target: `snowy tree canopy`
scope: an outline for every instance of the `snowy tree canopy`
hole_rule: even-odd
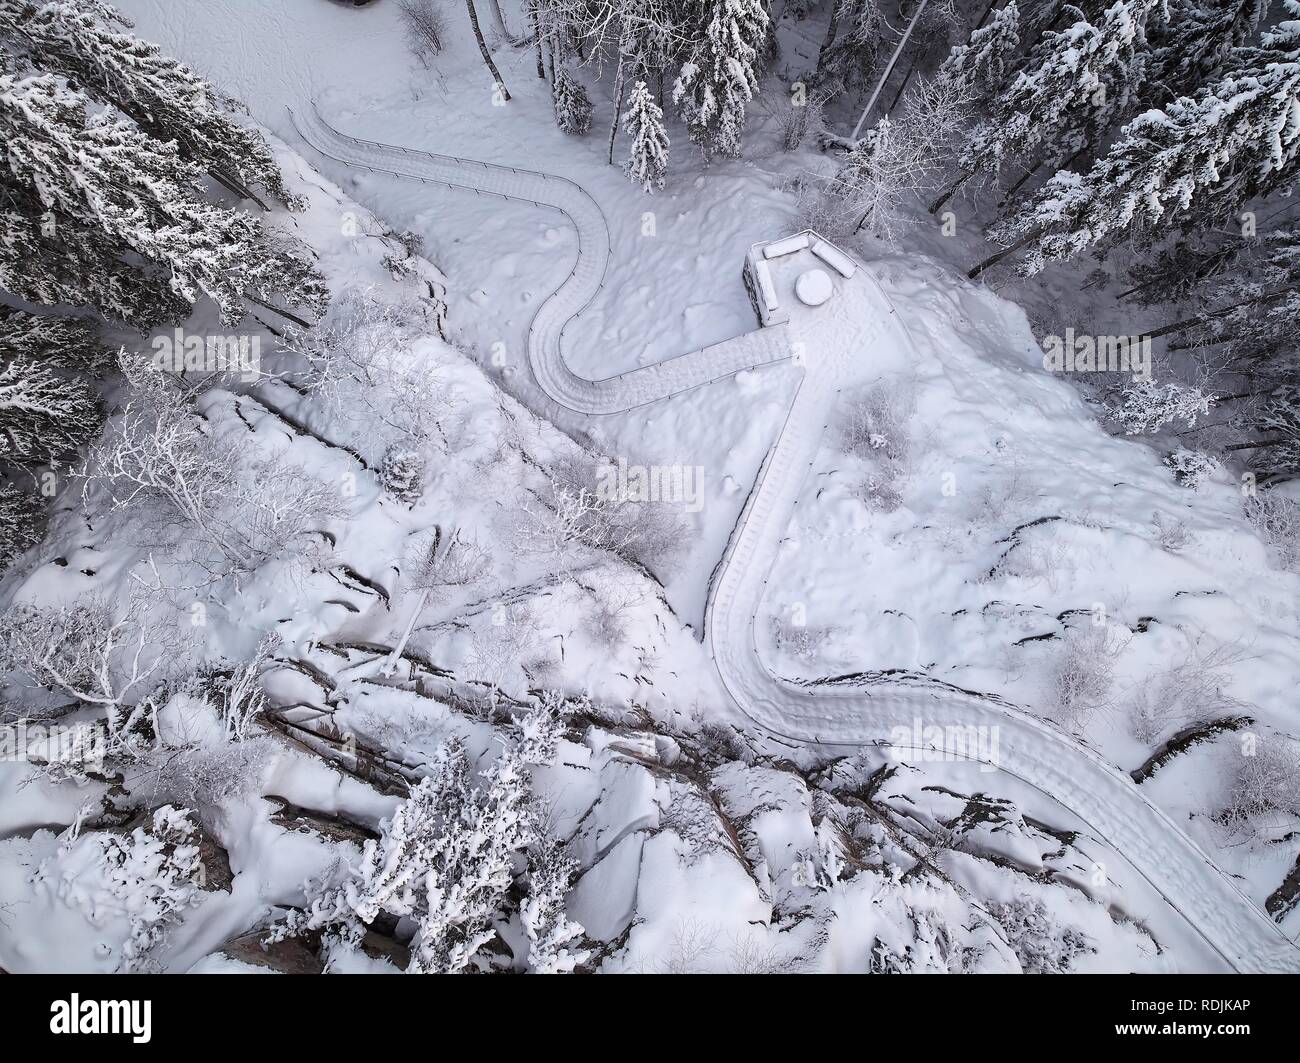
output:
[[[1255,65],[1213,85],[1197,98],[1180,98],[1161,110],[1150,110],[1130,122],[1106,154],[1085,175],[1063,170],[1048,182],[1030,211],[1000,228],[999,235],[1008,242],[1018,239],[1035,241],[1024,269],[1035,273],[1048,260],[1069,258],[1093,246],[1110,246],[1134,231],[1181,225],[1196,219],[1228,219],[1252,198],[1290,184],[1300,170],[1300,22],[1282,23],[1256,54]]]
[[[769,18],[762,0],[714,0],[704,36],[682,67],[673,89],[673,99],[694,143],[700,146],[706,155],[739,156],[747,105],[757,94],[761,56],[767,40]]]
[[[278,295],[319,314],[327,293],[314,268],[249,215],[207,201],[202,167],[237,183],[257,181],[274,191],[282,188],[265,144],[208,105],[209,90],[189,72],[107,25],[115,16],[105,5],[25,4],[0,0],[0,189],[7,207],[0,215],[0,286],[33,302],[90,306],[144,328],[175,317],[204,294],[219,304],[224,321],[232,325],[243,316],[243,299],[264,303]]]
[[[647,194],[664,188],[670,142],[664,124],[664,115],[644,82],[638,82],[634,88],[624,115],[624,130],[631,140],[628,159],[625,169],[629,179],[640,185]]]
[[[542,972],[571,971],[586,955],[574,945],[583,929],[566,918],[561,903],[574,867],[544,835],[541,818],[532,798],[530,768],[555,761],[563,721],[558,698],[546,697],[519,721],[501,753],[476,780],[467,750],[454,740],[441,747],[406,800],[385,823],[380,841],[367,843],[359,865],[342,885],[315,898],[308,912],[293,915],[276,934],[282,936],[308,929],[325,929],[335,945],[355,949],[366,926],[382,913],[411,919],[416,927],[410,946],[409,973],[456,973],[480,968],[485,962],[480,953],[493,939],[522,859],[528,864],[530,885],[520,916],[529,946],[529,965]]]
[[[74,82],[98,99],[121,110],[153,139],[175,141],[182,155],[239,193],[252,196],[252,189],[262,187],[285,206],[296,207],[265,140],[258,132],[235,121],[228,112],[235,104],[183,64],[162,54],[157,46],[122,31],[133,24],[102,0],[33,3],[28,0],[0,0],[0,27],[10,27],[36,66]]]
[[[1262,0],[1174,0],[1168,22],[1153,33],[1152,81],[1163,92],[1174,97],[1191,94],[1208,82],[1220,77],[1234,61],[1234,52],[1245,45],[1264,17],[1268,5]]]
[[[974,131],[962,161],[969,168],[997,168],[1041,148],[1050,158],[1063,159],[1093,139],[1117,115],[1125,113],[1144,74],[1146,59],[1145,26],[1158,3],[1151,0],[1122,0],[1106,9],[1095,23],[1080,18],[1062,31],[1047,31],[1031,53],[1028,64],[996,101],[994,116]]]
[[[936,74],[940,80],[965,88],[973,88],[1000,85],[1009,72],[1010,66],[1015,59],[1020,45],[1019,29],[1020,21],[1019,8],[1014,0],[1008,0],[1004,7],[998,10],[987,25],[974,31],[967,42],[954,48]]]
[[[0,308],[0,465],[25,466],[48,463],[71,452],[89,440],[99,427],[98,401],[90,383],[74,371],[80,366],[104,362],[104,354],[87,325],[70,319],[45,319]]]

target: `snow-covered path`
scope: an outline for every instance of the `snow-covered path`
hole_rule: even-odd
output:
[[[751,368],[786,360],[791,354],[785,328],[763,329],[652,365],[601,380],[590,380],[572,372],[561,355],[564,327],[593,301],[603,286],[611,250],[606,220],[594,199],[576,183],[553,175],[415,151],[356,138],[339,132],[323,120],[313,107],[302,113],[291,112],[300,134],[322,155],[354,167],[557,209],[571,221],[580,239],[575,267],[538,309],[529,329],[528,350],[531,369],[539,386],[553,400],[571,411],[588,415],[617,413],[666,398]]]
[[[836,296],[816,310],[794,307],[790,324],[765,329],[605,380],[583,379],[569,369],[560,350],[564,328],[600,291],[610,256],[608,229],[597,203],[579,186],[563,178],[361,140],[334,130],[313,111],[293,115],[302,137],[320,153],[350,166],[560,209],[578,230],[579,252],[575,267],[537,311],[529,332],[529,363],[540,387],[559,404],[583,414],[612,414],[657,401],[747,369],[782,361],[798,351],[804,372],[788,414],[715,573],[706,611],[706,633],[721,679],[742,712],[771,734],[801,742],[837,746],[887,745],[894,728],[986,728],[997,737],[996,765],[1073,811],[1100,838],[1117,850],[1229,965],[1239,971],[1300,971],[1300,951],[1128,777],[1061,733],[1010,706],[919,676],[897,676],[844,688],[799,686],[771,675],[759,656],[753,631],[766,583],[839,389],[853,371],[850,359],[866,356],[883,365],[908,359],[912,347],[904,325],[869,270],[860,264],[851,279],[835,278]]]

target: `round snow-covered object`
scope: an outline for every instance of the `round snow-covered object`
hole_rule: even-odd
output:
[[[818,306],[826,302],[833,293],[833,287],[831,279],[825,271],[814,268],[804,272],[797,277],[795,284],[795,293],[798,299],[803,303],[810,306]]]

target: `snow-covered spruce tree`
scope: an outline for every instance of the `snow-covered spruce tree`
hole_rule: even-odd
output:
[[[35,188],[10,184],[0,171],[0,287],[36,305],[92,307],[104,315],[132,323],[142,329],[166,321],[183,319],[189,308],[186,302],[152,272],[146,272],[126,259],[120,242],[88,219],[55,216],[40,199]]]
[[[1065,260],[1091,248],[1106,249],[1133,236],[1167,235],[1176,228],[1207,228],[1235,215],[1252,199],[1292,185],[1300,167],[1300,20],[1280,23],[1264,40],[1264,46],[1241,53],[1247,65],[1194,98],[1179,98],[1160,110],[1149,110],[1128,123],[1103,157],[1085,175],[1061,170],[1041,190],[1030,209],[994,228],[993,235],[1008,246],[971,270],[972,276],[1020,249],[1030,247],[1021,269],[1030,274],[1040,271],[1048,260]],[[1300,1],[1288,0],[1288,9],[1300,16]]]
[[[1072,927],[1064,928],[1054,921],[1041,901],[1022,895],[1009,903],[991,906],[990,913],[1006,931],[1007,939],[1020,962],[1025,974],[1051,974],[1068,973],[1078,958],[1097,952],[1091,940]]]
[[[938,69],[935,77],[941,82],[972,90],[984,90],[1002,85],[1018,58],[1020,46],[1020,15],[1016,0],[1009,0],[1004,6],[995,12],[990,22],[972,33],[967,42],[954,48]]]
[[[506,916],[510,890],[526,857],[546,844],[528,776],[530,767],[554,761],[563,725],[551,698],[524,716],[496,759],[475,783],[466,750],[456,741],[443,746],[427,766],[428,773],[384,825],[381,840],[367,843],[360,862],[345,882],[315,898],[307,912],[294,913],[272,935],[277,938],[309,930],[323,930],[326,950],[356,948],[369,924],[382,913],[410,920],[414,926],[408,973],[456,973],[487,966],[482,950],[497,936],[492,924]],[[575,939],[572,925],[558,919],[544,892],[538,894],[538,904],[528,913],[539,961],[560,970],[568,963],[563,947]],[[562,877],[566,872],[561,864],[550,869]]]
[[[625,172],[630,180],[640,185],[643,191],[649,194],[664,188],[670,142],[665,127],[664,116],[644,81],[638,81],[633,89],[624,118],[624,130],[631,141]]]
[[[816,73],[819,83],[826,84],[830,92],[830,83],[835,82],[849,90],[856,91],[867,84],[875,72],[888,29],[884,15],[877,0],[832,0],[832,8],[827,33],[819,53]]]
[[[1158,330],[1163,335],[1185,332],[1183,347],[1207,346],[1228,343],[1233,357],[1254,363],[1250,376],[1276,383],[1296,383],[1293,358],[1300,329],[1300,310],[1296,304],[1300,291],[1300,231],[1287,229],[1263,234],[1251,249],[1255,253],[1242,271],[1228,276],[1212,288],[1207,301],[1215,308],[1185,321],[1167,325]]]
[[[204,294],[216,301],[227,324],[243,317],[243,299],[265,304],[276,295],[319,314],[329,294],[319,273],[246,213],[217,206],[206,199],[201,167],[185,158],[174,141],[157,140],[124,114],[104,107],[77,82],[35,66],[40,58],[0,46],[0,203],[0,286],[32,302],[86,305],[144,328],[177,316]],[[124,265],[135,277],[123,280]]]
[[[1265,15],[1268,5],[1264,0],[1172,0],[1168,21],[1151,32],[1152,51],[1149,86],[1144,94],[1152,103],[1159,105],[1179,96],[1194,94],[1205,85],[1218,79],[1234,64],[1234,51],[1246,46]]]
[[[572,74],[566,65],[556,65],[552,88],[554,110],[557,124],[562,131],[570,135],[581,136],[589,132],[591,127],[593,108],[585,88]]]
[[[378,474],[380,482],[385,491],[394,498],[413,506],[422,495],[427,463],[424,455],[414,448],[393,443],[385,450]]]
[[[716,154],[726,157],[739,157],[747,105],[758,91],[760,66],[768,45],[769,19],[763,0],[709,0],[705,32],[682,67],[673,89],[673,100],[693,142],[700,146],[706,157]]]
[[[1130,110],[1135,86],[1143,80],[1146,57],[1145,25],[1161,0],[1120,0],[1103,12],[1094,24],[1081,17],[1066,29],[1046,32],[1031,53],[1029,60],[1007,89],[998,96],[992,117],[975,128],[960,160],[964,169],[997,171],[1012,161],[1020,161],[1030,175],[1046,164],[1056,164],[1082,149]]]
[[[9,566],[15,557],[41,541],[42,536],[40,522],[44,510],[37,496],[22,490],[12,484],[0,484],[0,573]]]
[[[0,307],[0,469],[30,468],[55,462],[72,454],[98,432],[101,416],[94,388],[77,370],[103,367],[109,359],[86,323],[66,318],[40,318]]]
[[[291,194],[264,138],[255,130],[240,124],[228,113],[236,104],[178,61],[162,54],[157,46],[125,32],[133,23],[101,0],[38,2],[34,0],[0,0],[0,34],[39,68],[73,82],[99,100],[122,111],[154,140],[175,142],[181,154],[240,196],[257,199],[254,189],[263,189],[287,207],[299,207],[299,201]]]
[[[1230,446],[1229,450],[1251,450],[1257,452],[1253,466],[1273,484],[1300,477],[1300,395],[1296,387],[1280,391],[1278,395],[1262,404],[1251,419],[1250,427],[1264,436],[1262,440]]]
[[[528,891],[520,907],[520,920],[529,942],[528,967],[531,972],[545,974],[572,973],[575,967],[586,962],[590,956],[590,951],[576,946],[583,938],[583,927],[568,918],[565,908],[565,899],[577,866],[552,838],[543,840],[528,857]]]

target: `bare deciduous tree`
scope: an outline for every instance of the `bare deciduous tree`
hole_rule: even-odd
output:
[[[183,658],[181,628],[161,625],[149,614],[138,597],[132,597],[124,611],[118,611],[102,599],[88,597],[63,606],[39,606],[26,603],[15,604],[0,619],[0,668],[25,675],[33,682],[104,710],[111,735],[125,734],[138,720],[133,708],[147,703],[147,696]]]
[[[545,470],[545,481],[540,490],[525,492],[515,530],[523,549],[551,557],[557,572],[572,566],[574,546],[613,554],[627,561],[646,566],[673,555],[680,546],[683,524],[668,504],[653,502],[637,502],[611,497],[598,489],[597,462],[566,456],[551,463]]]
[[[319,398],[331,417],[351,423],[359,434],[369,439],[386,427],[385,441],[422,449],[432,443],[444,448],[448,443],[447,422],[455,406],[455,392],[447,386],[438,368],[413,350],[412,339],[426,328],[417,306],[388,303],[365,291],[341,299],[325,322],[310,329],[291,330],[285,338],[284,349],[302,358],[308,375],[308,388]]]
[[[837,175],[822,187],[820,199],[814,194],[804,208],[819,213],[818,220],[827,236],[842,236],[868,229],[885,240],[896,240],[909,222],[909,208],[944,168],[956,137],[970,119],[971,96],[966,88],[934,80],[920,80],[908,94],[897,117],[883,117],[851,151]]]
[[[398,0],[397,7],[408,47],[414,56],[427,66],[430,59],[442,51],[445,26],[443,13],[436,0]]]

